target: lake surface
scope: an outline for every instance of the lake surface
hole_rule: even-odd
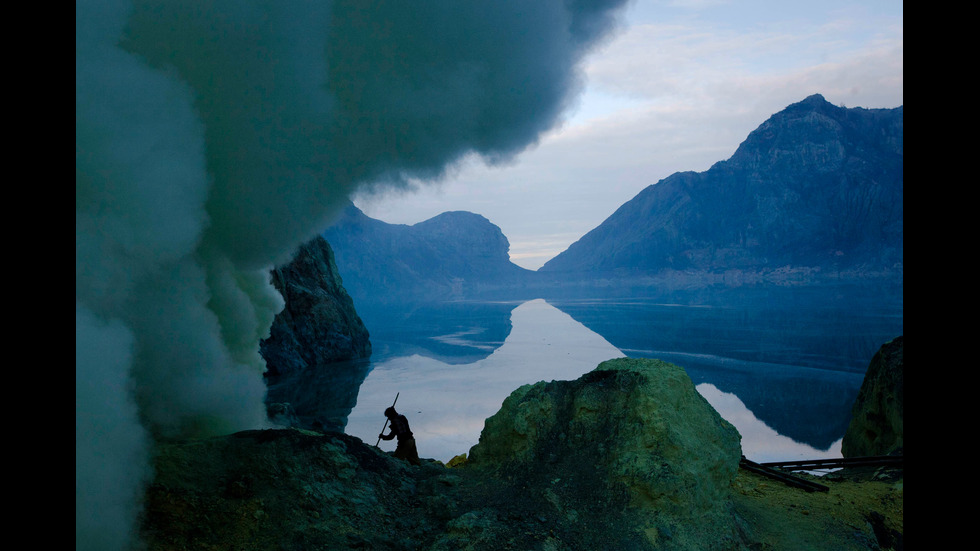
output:
[[[540,381],[576,379],[605,360],[624,356],[660,358],[685,368],[700,393],[742,434],[743,454],[757,462],[840,457],[840,443],[850,418],[850,411],[869,362],[880,346],[903,332],[902,297],[881,301],[864,291],[854,294],[779,290],[741,296],[693,297],[677,303],[654,299],[599,299],[460,302],[412,307],[356,305],[372,336],[373,354],[346,422],[346,432],[374,445],[385,422],[382,412],[398,396],[396,409],[409,418],[421,456],[446,461],[476,444],[485,419],[495,413],[508,395],[519,386]],[[395,442],[380,442],[381,449],[392,450]]]

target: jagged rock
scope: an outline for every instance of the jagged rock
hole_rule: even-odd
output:
[[[728,506],[729,487],[736,474],[741,454],[739,433],[700,396],[684,370],[661,360],[625,359],[607,361],[575,381],[541,382],[519,388],[505,400],[499,412],[487,420],[478,444],[471,449],[467,466],[497,471],[503,476],[528,479],[527,485],[547,487],[553,509],[617,521],[626,535],[632,531],[636,541],[678,549],[724,549],[732,547],[736,532]]]
[[[446,467],[453,468],[465,465],[467,461],[467,456],[464,452],[464,454],[460,454],[455,456],[446,463]]]
[[[844,457],[856,457],[886,455],[902,452],[904,443],[903,421],[904,395],[903,335],[883,345],[872,359],[852,411],[852,419],[842,443],[842,453]]]
[[[372,350],[368,331],[358,314],[337,270],[330,245],[319,236],[300,247],[291,262],[272,271],[272,282],[284,299],[285,307],[275,318],[268,338],[260,342],[260,351],[267,364],[266,382],[268,386],[267,407],[270,419],[286,426],[342,431],[348,415],[356,402],[357,391],[368,370],[367,360]],[[289,415],[282,415],[283,408],[289,408]]]
[[[290,264],[277,267],[272,271],[272,282],[285,299],[285,307],[276,317],[270,331],[270,336],[261,342],[260,351],[266,361],[269,375],[283,375],[302,371],[311,366],[320,366],[336,362],[369,357],[371,353],[369,334],[354,308],[353,302],[345,289],[335,264],[332,249],[325,239],[319,236],[300,247]]]

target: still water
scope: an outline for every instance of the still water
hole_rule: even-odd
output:
[[[624,356],[661,358],[685,368],[700,394],[741,433],[743,454],[757,462],[840,457],[840,443],[850,417],[850,410],[871,357],[882,343],[902,334],[902,301],[862,303],[859,298],[842,296],[751,297],[750,301],[691,301],[672,303],[654,300],[545,300],[449,303],[415,308],[357,306],[371,333],[374,352],[344,431],[374,445],[385,422],[382,412],[397,398],[396,409],[409,418],[421,456],[446,461],[476,445],[485,419],[496,412],[505,398],[520,385],[542,381],[575,379],[605,360]],[[381,443],[382,450],[394,449],[394,441]]]

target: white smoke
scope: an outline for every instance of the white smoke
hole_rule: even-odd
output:
[[[269,267],[287,260],[296,247],[323,229],[356,189],[440,178],[451,164],[474,152],[493,162],[509,159],[554,125],[581,85],[577,64],[589,48],[614,26],[614,9],[625,0],[401,1],[249,1],[236,0],[80,1],[76,3],[76,549],[114,550],[129,547],[149,469],[150,443],[159,438],[215,435],[265,425],[263,363],[257,348],[283,302],[268,280]]]

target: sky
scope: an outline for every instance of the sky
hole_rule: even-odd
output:
[[[706,171],[713,163],[729,158],[748,134],[774,113],[817,92],[837,106],[891,109],[903,105],[903,2],[894,0],[872,0],[811,2],[752,0],[637,0],[626,9],[622,28],[585,59],[586,86],[576,105],[564,113],[564,122],[507,164],[491,167],[473,155],[461,161],[441,181],[416,181],[409,191],[401,187],[381,193],[362,191],[353,200],[367,215],[390,223],[414,224],[446,211],[464,210],[481,214],[500,227],[509,242],[512,262],[535,270],[590,231],[641,190],[678,171]]]

